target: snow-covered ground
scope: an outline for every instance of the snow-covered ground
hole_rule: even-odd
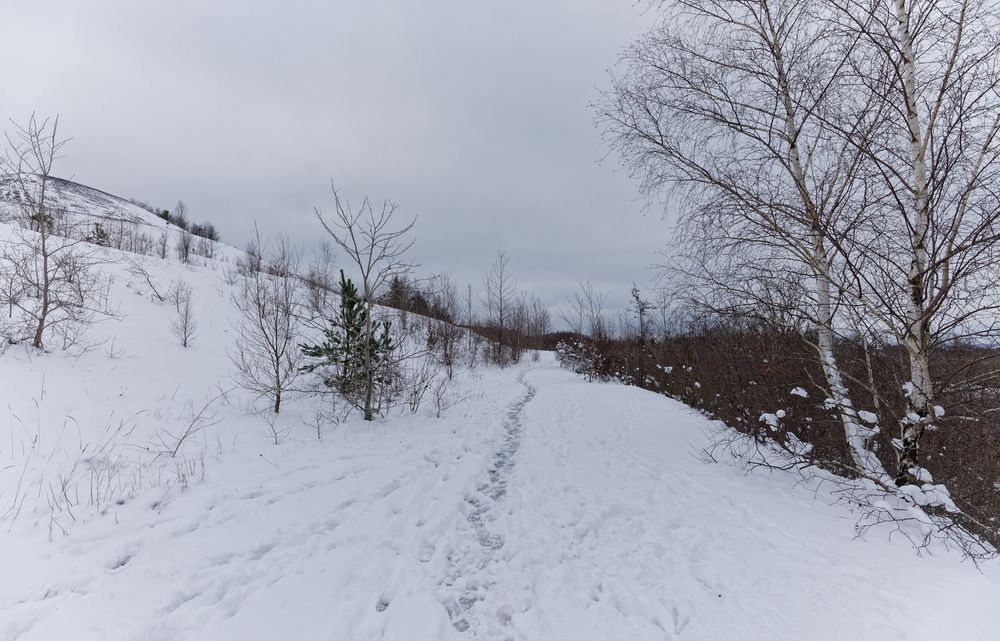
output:
[[[551,356],[505,369],[459,370],[455,395],[463,399],[438,419],[429,407],[369,424],[356,420],[326,427],[321,440],[308,422],[321,399],[293,399],[278,426],[278,445],[265,421],[245,411],[247,399],[233,387],[229,360],[235,315],[223,260],[192,267],[150,257],[138,258],[161,287],[182,278],[194,288],[198,337],[187,350],[168,332],[170,305],[152,299],[147,284],[107,252],[119,317],[93,327],[94,349],[37,355],[17,345],[0,354],[5,410],[0,424],[0,640],[300,639],[421,641],[459,639],[559,641],[684,639],[722,641],[912,639],[989,641],[1000,636],[1000,565],[992,561],[978,569],[937,544],[919,557],[905,541],[876,528],[857,538],[854,515],[823,488],[811,487],[789,472],[747,474],[732,460],[707,465],[698,457],[712,423],[674,400],[635,388],[585,381],[557,367]],[[155,454],[207,404],[202,428],[172,456]]]
[[[48,196],[50,209],[54,211],[87,221],[118,223],[123,222],[136,225],[142,228],[161,228],[167,225],[162,219],[132,202],[97,189],[68,180],[50,176],[48,186]],[[0,176],[0,219],[20,213],[17,204],[20,200],[19,190],[16,182],[5,176]]]

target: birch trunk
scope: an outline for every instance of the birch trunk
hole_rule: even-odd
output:
[[[907,392],[907,412],[901,423],[901,438],[898,448],[898,467],[895,480],[898,485],[914,484],[924,479],[919,466],[920,440],[927,426],[934,418],[930,409],[933,397],[933,391],[927,349],[929,341],[929,326],[925,308],[925,287],[928,264],[927,239],[930,220],[925,152],[918,109],[916,90],[916,65],[913,44],[905,0],[895,0],[897,24],[897,39],[900,53],[907,128],[910,138],[910,151],[912,188],[914,200],[914,216],[910,241],[911,259],[907,279],[908,292],[905,312],[906,332],[904,346],[909,360],[910,382]]]
[[[818,355],[828,390],[838,412],[854,465],[861,474],[882,478],[887,476],[883,466],[871,450],[872,439],[878,432],[878,428],[870,428],[862,425],[854,408],[834,353],[835,341],[833,302],[831,279],[831,260],[823,239],[823,220],[810,192],[797,140],[800,129],[793,103],[782,49],[778,41],[775,24],[765,3],[765,11],[770,32],[767,37],[775,61],[779,93],[783,105],[785,134],[788,144],[788,167],[802,201],[806,219],[811,226],[810,233],[812,249],[809,261],[816,290],[816,323]]]

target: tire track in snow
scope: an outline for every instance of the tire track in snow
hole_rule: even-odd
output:
[[[506,497],[507,487],[516,454],[520,448],[523,430],[522,416],[524,408],[536,394],[537,389],[525,380],[525,372],[521,372],[516,380],[526,387],[525,395],[509,407],[503,425],[503,443],[494,453],[485,479],[478,485],[474,494],[466,499],[467,512],[459,524],[459,541],[447,558],[447,572],[443,586],[449,594],[445,601],[445,607],[454,628],[461,632],[468,632],[475,638],[481,638],[486,629],[510,623],[511,612],[495,611],[490,622],[490,614],[481,607],[477,609],[477,603],[484,601],[489,590],[496,583],[492,570],[504,545],[504,536],[490,529],[499,507]]]

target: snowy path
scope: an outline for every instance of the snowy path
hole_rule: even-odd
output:
[[[705,419],[672,400],[620,385],[591,384],[547,363],[500,370],[483,370],[468,381],[467,401],[445,418],[405,417],[378,425],[344,425],[320,443],[300,435],[277,447],[244,433],[241,447],[208,457],[206,479],[173,496],[144,495],[50,543],[29,529],[9,534],[0,547],[0,640],[201,640],[460,641],[637,641],[675,639],[691,641],[862,640],[884,639],[994,641],[1000,626],[1000,566],[990,563],[980,572],[944,549],[919,559],[903,541],[889,543],[880,531],[857,540],[852,515],[821,490],[798,486],[788,473],[746,475],[730,463],[704,465],[695,455],[704,442]]]
[[[456,631],[469,632],[472,636],[491,635],[490,631],[510,623],[511,612],[502,609],[491,613],[475,607],[478,602],[485,600],[486,594],[495,584],[497,575],[504,572],[500,552],[504,545],[504,536],[496,528],[496,514],[504,505],[509,480],[522,439],[523,425],[522,414],[525,407],[536,394],[536,389],[525,381],[525,372],[516,377],[527,388],[524,396],[510,406],[504,421],[504,438],[474,494],[466,498],[466,510],[458,524],[461,542],[448,556],[448,571],[444,584],[448,595],[445,600],[445,606]]]
[[[515,606],[507,639],[743,640],[808,639],[848,640],[889,638],[991,640],[1000,628],[1000,613],[991,605],[1000,599],[1000,573],[995,562],[980,573],[944,550],[919,559],[905,541],[887,542],[885,533],[872,532],[863,540],[855,539],[853,516],[824,492],[794,486],[795,478],[785,473],[746,473],[730,464],[704,465],[696,455],[705,442],[705,419],[677,402],[629,387],[589,384],[550,367],[530,373],[539,394],[525,409],[523,447],[508,487],[507,564],[509,593],[495,596],[495,601]]]

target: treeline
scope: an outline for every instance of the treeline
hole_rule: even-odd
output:
[[[503,366],[519,362],[527,352],[554,348],[555,344],[548,335],[551,328],[551,318],[546,305],[536,296],[518,288],[510,263],[509,255],[501,251],[483,277],[481,289],[477,291],[470,283],[462,293],[449,275],[440,275],[424,280],[413,280],[398,275],[390,280],[385,294],[379,297],[380,304],[468,329],[487,341],[490,347],[485,357],[494,363]]]
[[[460,312],[457,308],[458,295],[449,278],[433,278],[423,282],[411,280],[404,275],[396,275],[390,281],[386,293],[379,297],[380,304],[403,311],[451,323],[460,323]]]
[[[147,202],[135,199],[129,199],[133,204],[142,208],[184,231],[189,232],[195,236],[217,242],[221,240],[221,236],[211,222],[193,223],[188,219],[188,207],[183,201],[179,200],[172,211],[167,209],[162,209],[151,205]]]

